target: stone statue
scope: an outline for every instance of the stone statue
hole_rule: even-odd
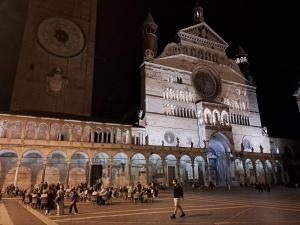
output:
[[[241,144],[241,152],[243,152],[245,148],[244,147],[243,141]]]
[[[194,143],[191,141],[191,148],[193,148]]]
[[[148,145],[149,143],[149,136],[147,134],[145,137],[145,144]]]
[[[261,144],[260,144],[259,148],[260,146],[260,152],[263,153],[263,148]]]
[[[179,147],[180,142],[178,137],[176,137],[176,147]]]
[[[162,146],[164,146],[164,140],[162,140]]]
[[[251,146],[251,151],[254,152],[254,148],[252,147]]]

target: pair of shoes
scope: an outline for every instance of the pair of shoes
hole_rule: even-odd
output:
[[[184,211],[180,216],[180,217],[184,217],[185,215]]]
[[[170,216],[171,219],[175,219],[175,214],[174,214]]]

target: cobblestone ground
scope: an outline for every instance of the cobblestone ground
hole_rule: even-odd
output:
[[[60,216],[44,216],[43,212],[38,210],[34,210],[29,207],[20,206],[17,200],[4,199],[4,204],[12,223],[10,224],[23,225],[28,224],[32,225],[39,224],[58,224],[62,225],[75,224],[82,224],[91,225],[95,224],[106,225],[153,225],[160,224],[167,225],[172,224],[189,225],[204,224],[223,225],[235,224],[248,225],[292,225],[300,224],[300,190],[284,188],[277,188],[272,190],[271,193],[266,192],[260,193],[253,189],[243,188],[234,188],[229,191],[224,189],[218,189],[210,191],[189,190],[185,190],[185,198],[183,202],[183,207],[187,216],[181,219],[178,215],[175,219],[169,219],[172,212],[173,206],[171,190],[160,192],[159,198],[155,199],[152,203],[135,203],[121,199],[114,199],[111,205],[100,206],[87,202],[78,204],[79,214],[75,215],[68,214]],[[67,205],[64,212],[68,212]],[[65,204],[70,204],[67,200]]]

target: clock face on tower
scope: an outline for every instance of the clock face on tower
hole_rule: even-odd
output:
[[[48,52],[51,54],[62,57],[71,57],[79,54],[83,49],[85,44],[85,40],[84,35],[80,27],[73,22],[67,19],[59,17],[52,17],[45,19],[39,24],[37,34],[39,44]]]
[[[194,77],[194,85],[196,89],[200,94],[202,97],[206,99],[210,99],[214,97],[218,94],[218,82],[214,75],[209,71],[205,70],[200,70],[202,71],[198,71]]]

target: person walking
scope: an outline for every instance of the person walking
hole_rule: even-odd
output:
[[[181,199],[180,198],[184,199],[183,193],[183,189],[182,188],[178,183],[176,179],[173,179],[174,191],[173,196],[174,194],[174,211],[172,215],[170,217],[171,219],[175,219],[176,214],[179,209],[181,212],[181,213],[180,217],[184,217],[185,215],[185,213],[184,213],[181,205],[180,202]]]
[[[78,200],[79,196],[76,190],[74,188],[72,191],[71,200],[71,204],[69,208],[69,212],[71,215],[73,206],[75,211],[74,215],[75,214],[79,213],[78,212],[77,206],[76,204]]]
[[[57,209],[57,214],[55,215],[63,215],[64,213],[64,187],[61,185],[59,190],[57,190],[56,197],[55,196],[55,201]]]

